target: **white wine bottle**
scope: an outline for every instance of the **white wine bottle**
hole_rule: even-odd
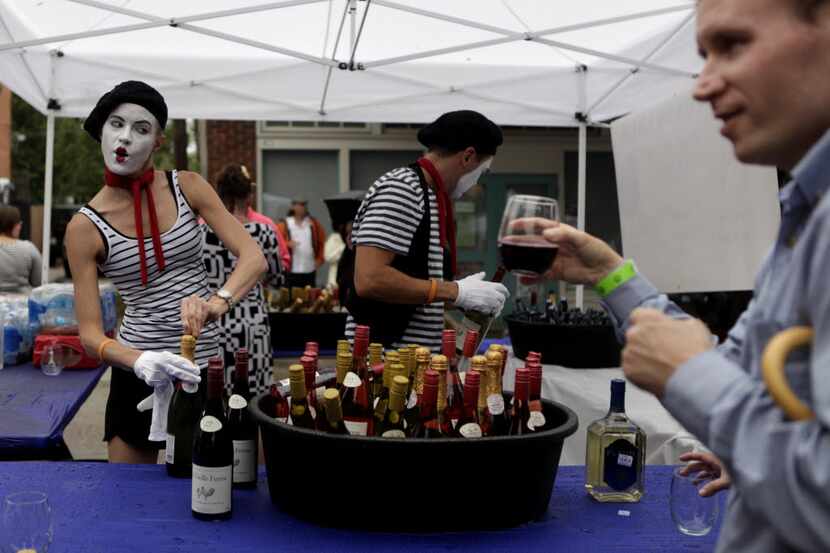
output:
[[[625,414],[625,380],[614,378],[611,382],[611,398],[609,412],[604,418],[594,421],[587,429],[586,468],[586,490],[596,500],[602,502],[638,502],[644,494],[644,472],[646,441],[646,433]]]

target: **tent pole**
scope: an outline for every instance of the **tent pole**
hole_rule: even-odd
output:
[[[585,223],[586,215],[585,211],[586,187],[586,169],[587,147],[587,124],[581,121],[579,128],[578,143],[579,141],[578,164],[577,206],[577,226],[579,230],[585,231]],[[580,285],[576,289],[576,307],[581,309],[583,305],[584,286]]]
[[[50,254],[51,238],[51,220],[53,197],[53,170],[55,127],[55,115],[53,110],[49,110],[47,117],[46,154],[44,172],[45,177],[44,188],[44,204],[42,242],[42,284],[49,283]]]

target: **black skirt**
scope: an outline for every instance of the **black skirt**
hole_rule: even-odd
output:
[[[135,448],[151,451],[157,451],[165,448],[165,441],[148,441],[152,415],[152,409],[141,413],[137,409],[137,404],[153,393],[153,388],[142,381],[131,371],[112,366],[110,391],[106,407],[104,441],[108,442],[117,436],[129,445]]]

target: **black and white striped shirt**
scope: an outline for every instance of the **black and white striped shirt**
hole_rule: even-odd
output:
[[[375,181],[368,191],[355,220],[352,232],[352,241],[355,246],[372,246],[401,255],[408,255],[416,231],[424,214],[423,190],[416,172],[407,166],[390,171]],[[442,301],[417,307],[399,344],[395,343],[394,348],[409,344],[416,344],[430,348],[436,352],[440,351],[444,309]],[[443,256],[440,242],[437,200],[433,190],[429,187],[430,225],[429,277],[439,280],[443,280]],[[347,318],[346,337],[353,339],[355,323],[351,315]]]
[[[203,235],[195,215],[179,186],[176,171],[166,173],[176,202],[178,215],[175,223],[171,229],[160,235],[165,261],[165,271],[159,271],[153,249],[152,239],[148,236],[144,239],[147,262],[148,283],[146,287],[141,284],[138,241],[114,229],[98,212],[88,205],[78,210],[93,222],[100,231],[106,247],[105,259],[100,268],[104,275],[113,282],[126,307],[117,338],[121,344],[143,351],[167,351],[180,354],[180,342],[183,331],[181,316],[181,300],[193,294],[206,299],[210,296],[202,253]],[[215,323],[210,323],[204,328],[197,341],[195,360],[200,367],[206,368],[208,359],[217,355],[218,331]]]

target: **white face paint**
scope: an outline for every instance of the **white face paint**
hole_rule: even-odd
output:
[[[481,177],[489,168],[492,162],[492,156],[484,162],[480,164],[477,168],[461,177],[458,182],[453,192],[452,197],[453,201],[459,199],[471,188],[476,184]]]
[[[153,152],[159,127],[157,120],[146,108],[135,104],[125,103],[117,107],[108,117],[103,126],[101,134],[101,146],[105,165],[112,173],[124,176],[136,174],[142,169]]]

